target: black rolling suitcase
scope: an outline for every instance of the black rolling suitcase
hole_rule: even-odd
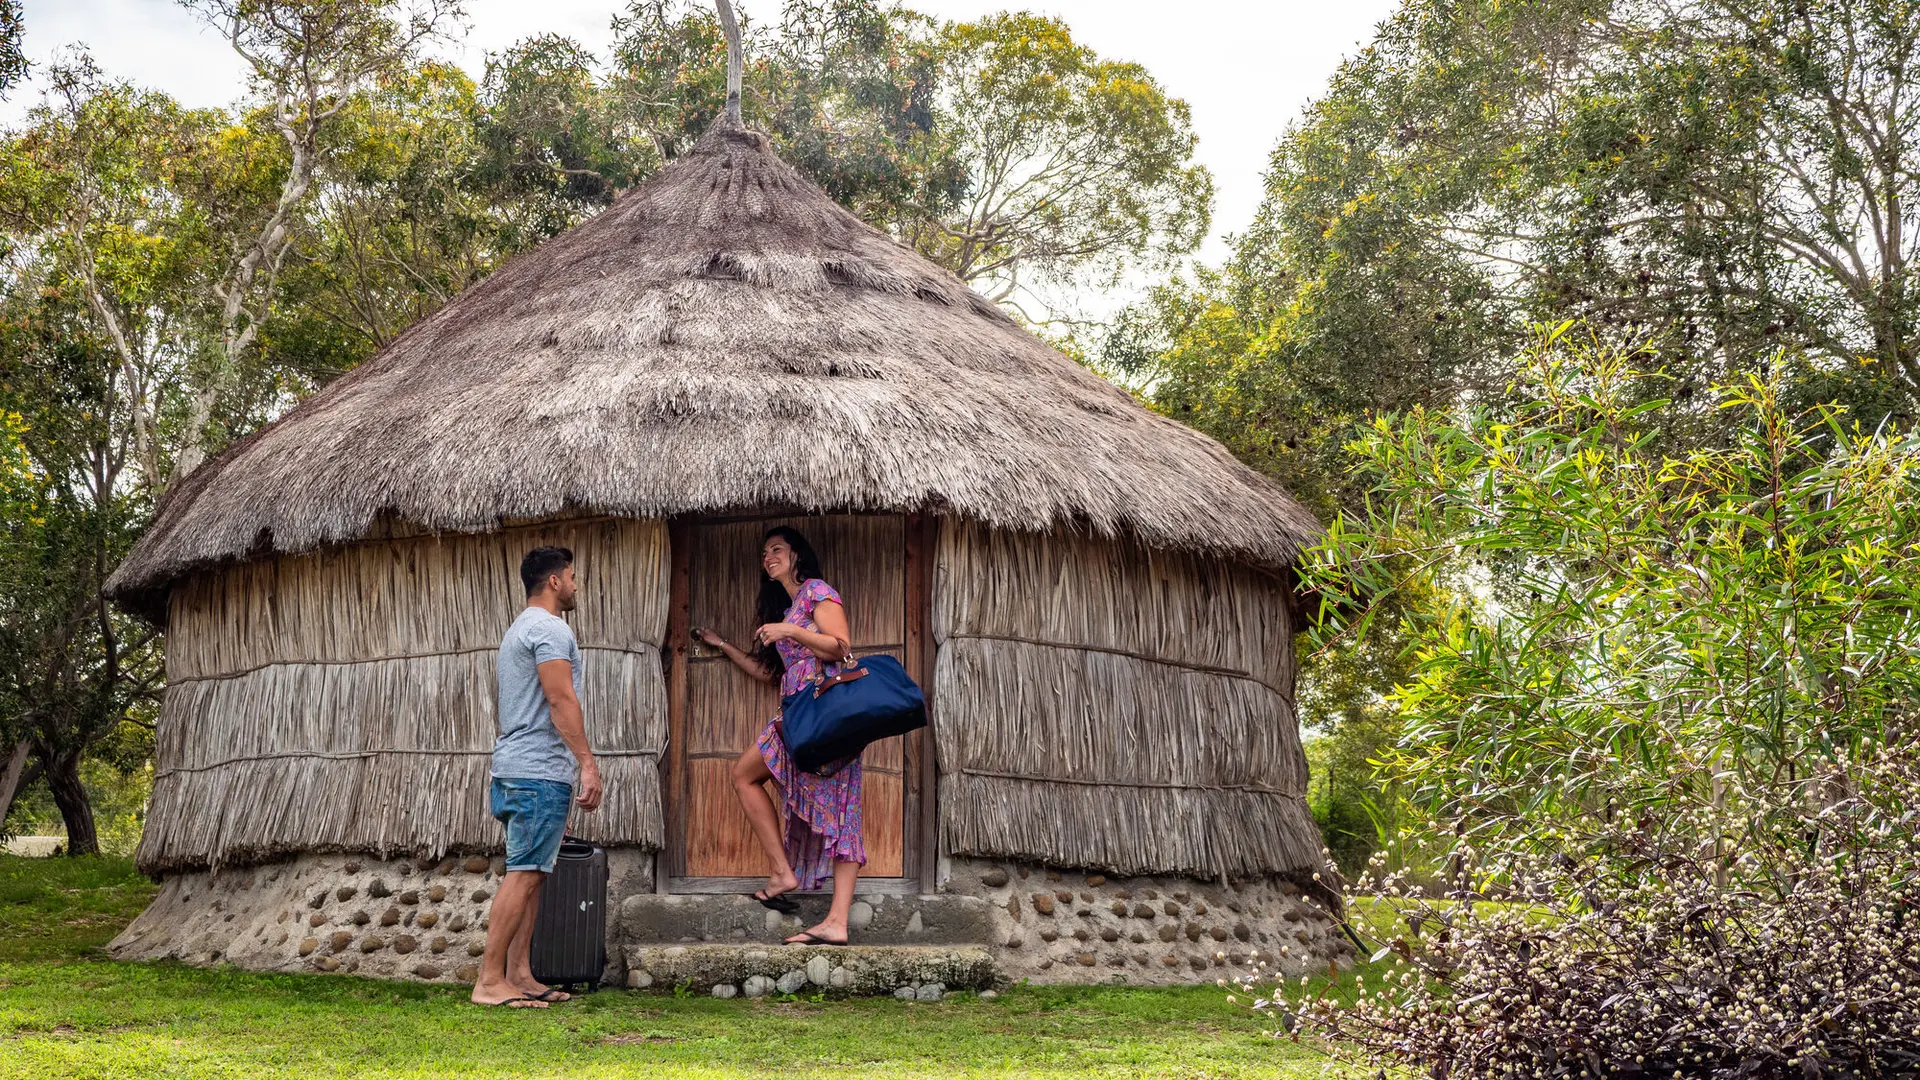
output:
[[[564,840],[553,870],[544,885],[530,944],[530,964],[533,976],[544,984],[597,987],[606,963],[605,943],[608,863],[604,849],[569,836]]]

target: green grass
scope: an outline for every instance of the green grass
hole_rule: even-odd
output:
[[[963,994],[933,1005],[892,1000],[729,1000],[608,990],[544,1012],[482,1010],[466,1002],[464,989],[321,975],[272,975],[104,960],[97,949],[143,906],[154,890],[124,859],[34,860],[0,856],[0,1078],[293,1077],[459,1078],[558,1077],[940,1077],[1140,1076],[1193,1078],[1322,1076],[1326,1059],[1306,1048],[1262,1034],[1260,1021],[1212,987],[1171,989],[1015,987],[991,1003]],[[1337,991],[1352,993],[1349,975]]]
[[[92,955],[143,909],[155,892],[155,886],[134,871],[131,859],[110,857],[32,859],[0,854],[0,979],[7,978],[5,965],[83,958]]]

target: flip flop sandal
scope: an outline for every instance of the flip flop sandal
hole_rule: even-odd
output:
[[[534,1000],[551,1003],[561,1002],[571,1000],[572,994],[551,987],[538,994],[529,996],[529,1000]]]
[[[537,996],[521,996],[502,1000],[486,1007],[493,1008],[528,1009],[547,1008],[547,1003]]]
[[[849,942],[841,941],[833,941],[818,937],[807,931],[795,936],[805,940],[788,940],[784,944],[797,945],[810,945],[840,947],[847,947]]]
[[[748,895],[749,897],[768,909],[784,914],[792,914],[798,911],[798,904],[784,895],[768,896],[763,895],[764,889]]]

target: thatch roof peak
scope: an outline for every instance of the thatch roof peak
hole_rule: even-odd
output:
[[[198,567],[267,552],[295,552],[362,538],[384,518],[462,532],[492,529],[503,521],[587,512],[652,518],[772,505],[807,510],[944,511],[1013,530],[1069,528],[1280,567],[1319,531],[1316,520],[1274,484],[1195,431],[1147,411],[1125,393],[1045,345],[947,271],[860,221],[772,152],[766,137],[722,116],[691,151],[590,220],[515,259],[276,422],[236,443],[181,484],[107,588],[121,601],[152,613],[172,581]]]

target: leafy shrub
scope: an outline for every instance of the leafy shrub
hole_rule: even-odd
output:
[[[1362,528],[1339,522],[1302,576],[1345,607],[1327,610],[1319,645],[1362,634],[1405,582],[1446,581],[1453,607],[1405,606],[1394,632],[1411,643],[1413,673],[1389,703],[1403,736],[1384,762],[1441,840],[1442,887],[1422,889],[1389,874],[1373,890],[1396,917],[1375,959],[1392,964],[1390,978],[1353,1004],[1261,1002],[1345,1055],[1449,1077],[1852,1077],[1920,1074],[1920,759],[1908,748],[1920,726],[1920,437],[1849,426],[1839,410],[1788,411],[1776,368],[1689,407],[1651,393],[1661,376],[1634,368],[1646,355],[1572,340],[1561,326],[1521,365],[1524,405],[1504,412],[1422,413],[1379,423],[1355,448],[1381,478],[1375,516]],[[1664,454],[1648,412],[1693,407],[1732,411],[1743,433],[1730,446]]]
[[[1903,749],[1864,763],[1843,762],[1827,780],[1852,790],[1845,798],[1798,815],[1789,827],[1748,832],[1733,860],[1710,840],[1688,845],[1678,837],[1728,835],[1741,824],[1695,809],[1687,822],[1641,821],[1616,830],[1608,858],[1503,854],[1471,868],[1472,879],[1528,883],[1529,902],[1487,904],[1465,889],[1433,898],[1390,875],[1377,884],[1401,931],[1383,941],[1376,959],[1391,962],[1383,978],[1351,1004],[1323,997],[1290,1005],[1268,997],[1258,1005],[1326,1038],[1337,1053],[1376,1065],[1416,1065],[1436,1077],[1876,1077],[1920,1074],[1920,757]],[[1749,887],[1735,878],[1778,881],[1779,890]]]

